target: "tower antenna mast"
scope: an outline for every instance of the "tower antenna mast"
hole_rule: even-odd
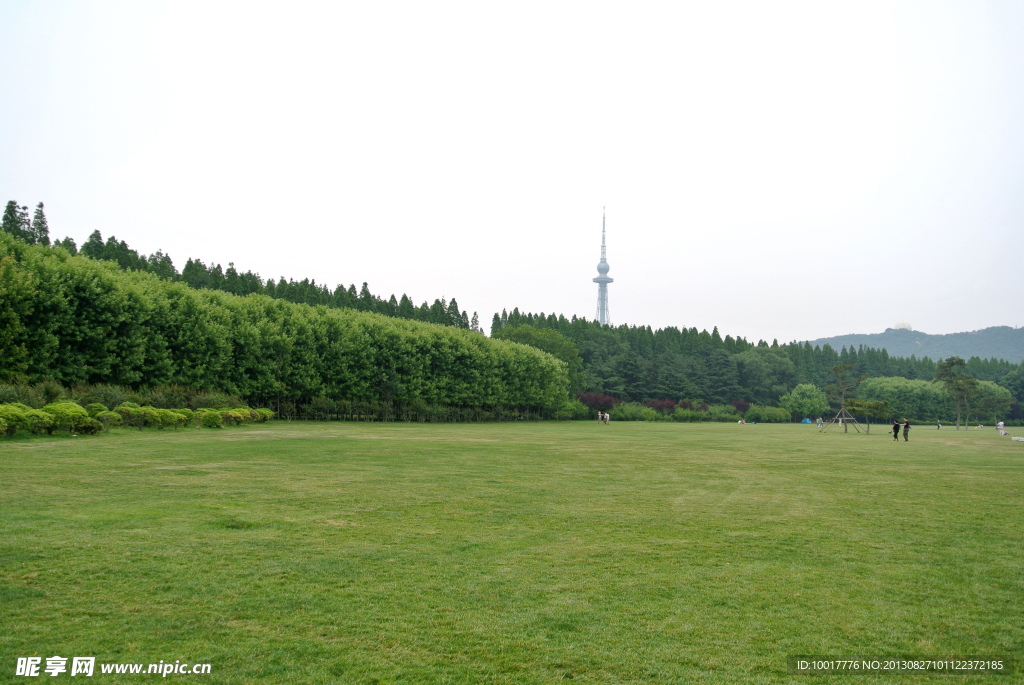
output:
[[[608,296],[607,285],[615,280],[608,277],[607,274],[610,268],[607,262],[606,255],[606,214],[604,206],[602,209],[602,231],[601,258],[597,268],[599,276],[592,281],[599,284],[596,318],[601,325],[611,325],[608,303]]]

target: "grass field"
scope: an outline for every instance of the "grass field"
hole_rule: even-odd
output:
[[[918,427],[896,445],[880,426],[873,435],[819,434],[812,426],[786,425],[587,423],[449,425],[277,423],[212,431],[121,432],[97,437],[30,439],[0,442],[0,648],[2,681],[36,682],[14,675],[16,656],[94,656],[100,662],[210,662],[211,675],[169,675],[168,680],[227,683],[689,682],[1022,682],[1022,663],[1012,676],[790,676],[786,655],[1024,655],[1024,444],[986,432]],[[137,682],[158,676],[100,675],[98,666],[91,682]]]

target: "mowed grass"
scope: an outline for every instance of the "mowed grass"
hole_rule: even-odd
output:
[[[871,435],[819,433],[811,426],[785,425],[586,423],[450,425],[278,423],[213,431],[129,431],[89,438],[29,439],[0,443],[0,635],[1,677],[13,681],[16,656],[95,656],[98,662],[211,662],[210,676],[170,675],[171,679],[224,683],[543,683],[564,680],[603,683],[656,682],[968,682],[967,678],[928,675],[811,677],[787,675],[786,655],[1024,655],[1024,445],[987,431],[915,428],[908,443],[894,443],[882,425]],[[140,676],[100,675],[98,682],[139,682]],[[984,679],[1021,683],[1020,663],[1015,674]]]

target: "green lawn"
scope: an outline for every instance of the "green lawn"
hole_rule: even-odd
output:
[[[227,683],[624,682],[968,682],[957,676],[789,676],[786,654],[881,655],[1024,655],[1024,445],[994,433],[919,427],[897,445],[880,425],[872,436],[819,432],[803,425],[524,423],[462,425],[277,423],[220,430],[124,431],[96,437],[28,439],[0,442],[0,680],[38,682],[13,675],[17,656],[95,656],[98,662],[202,661],[213,665],[210,676],[170,675],[169,680]],[[93,682],[137,682],[158,676],[101,675],[97,666]],[[1013,676],[984,676],[986,682],[1022,682],[1022,663]]]

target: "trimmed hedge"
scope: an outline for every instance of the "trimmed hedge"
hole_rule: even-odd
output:
[[[258,295],[241,297],[218,291],[198,290],[145,273],[122,271],[116,264],[73,255],[60,248],[27,245],[4,233],[0,235],[0,291],[5,340],[0,349],[0,381],[52,379],[65,386],[94,385],[187,387],[235,395],[249,403],[277,406],[283,414],[288,403],[301,405],[318,396],[347,401],[380,403],[383,415],[397,415],[399,409],[421,403],[459,408],[511,408],[552,413],[567,403],[569,382],[565,363],[538,349],[461,329],[355,311],[301,305]],[[97,397],[89,401],[114,406],[112,401]]]

